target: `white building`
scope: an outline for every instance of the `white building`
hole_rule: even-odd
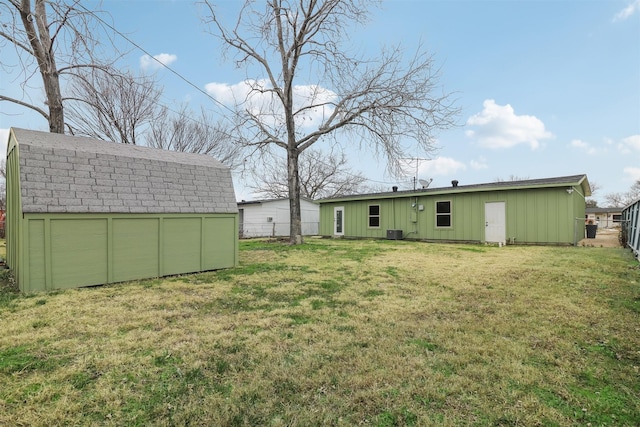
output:
[[[602,228],[609,228],[619,226],[622,219],[622,212],[624,208],[620,207],[616,207],[598,208],[587,207],[585,211],[586,217],[585,219],[587,223],[590,219],[594,224],[598,224]]]
[[[238,202],[239,216],[239,236],[242,238],[259,237],[272,237],[289,236],[290,232],[290,218],[289,199],[285,198],[281,199],[273,199],[250,201],[244,201]],[[319,228],[319,205],[308,199],[301,198],[301,207],[302,235],[317,235]]]

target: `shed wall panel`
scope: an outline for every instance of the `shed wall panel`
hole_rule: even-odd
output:
[[[163,268],[162,275],[170,275],[183,273],[200,271],[201,259],[201,239],[202,235],[201,224],[201,218],[167,218],[163,220],[162,230],[163,240]]]
[[[233,248],[229,248],[228,242],[232,241],[237,238],[237,223],[233,217],[219,219],[211,218],[205,218],[203,225],[203,234],[205,238],[203,248],[203,270],[208,270],[218,268],[221,266],[233,266],[237,255]]]
[[[117,218],[112,220],[113,234],[113,281],[125,281],[160,276],[159,265],[159,218],[153,218]]]
[[[108,283],[107,232],[107,220],[102,218],[95,219],[61,219],[51,220],[50,226],[51,230],[51,282],[53,288],[59,289]]]
[[[44,289],[46,285],[46,277],[45,270],[46,266],[45,261],[45,220],[34,220],[29,222],[28,239],[29,237],[28,247],[29,253],[28,260],[27,279],[35,289]]]
[[[70,288],[208,270],[233,267],[238,260],[237,214],[213,214],[209,215],[179,214],[150,215],[146,214],[96,214],[90,218],[83,214],[26,214],[24,220],[24,245],[26,264],[21,273],[20,289],[25,292]]]

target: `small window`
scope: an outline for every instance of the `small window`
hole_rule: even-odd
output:
[[[613,214],[613,222],[622,222],[622,215],[617,214]]]
[[[370,205],[369,208],[368,217],[368,221],[369,227],[373,227],[376,228],[380,227],[380,206],[378,205]]]
[[[451,201],[440,201],[436,203],[436,227],[451,227],[452,223],[451,210]]]

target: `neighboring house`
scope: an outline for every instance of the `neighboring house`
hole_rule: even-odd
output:
[[[622,225],[627,246],[632,250],[636,258],[640,259],[640,198],[624,208],[622,212]]]
[[[484,242],[526,244],[547,244],[574,245],[585,236],[585,197],[591,194],[586,174],[562,177],[470,185],[458,185],[458,181],[452,181],[452,187],[389,192],[319,200],[320,206],[320,235],[368,238],[402,238],[435,241]]]
[[[238,216],[230,169],[209,156],[174,152],[49,133],[11,128],[7,150],[7,264],[13,271],[19,287],[23,292],[78,287],[231,267],[237,264],[238,242],[237,238]]]
[[[290,236],[290,210],[288,197],[280,199],[273,199],[250,201],[242,201],[237,204],[239,212],[239,233],[241,238],[262,237]],[[319,208],[318,204],[309,199],[301,198],[301,209],[302,235],[317,235],[319,222]]]
[[[598,224],[599,227],[604,228],[608,228],[620,225],[622,218],[622,207],[604,208],[599,208],[587,207],[585,213],[585,221],[593,221],[594,224]]]

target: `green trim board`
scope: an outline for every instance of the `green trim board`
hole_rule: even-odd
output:
[[[574,244],[581,239],[584,232],[585,194],[589,195],[586,175],[541,180],[477,185],[422,190],[370,194],[320,200],[320,235],[332,237],[335,223],[334,210],[336,206],[342,207],[343,236],[358,238],[385,238],[388,230],[402,230],[403,238],[434,241],[491,242],[495,234],[487,231],[492,229],[492,210],[487,208],[498,202],[504,206],[504,214],[497,215],[503,223],[498,225],[500,243],[541,244],[556,244],[565,245]],[[380,204],[379,228],[368,227],[368,205]],[[444,207],[450,210],[445,217]]]

